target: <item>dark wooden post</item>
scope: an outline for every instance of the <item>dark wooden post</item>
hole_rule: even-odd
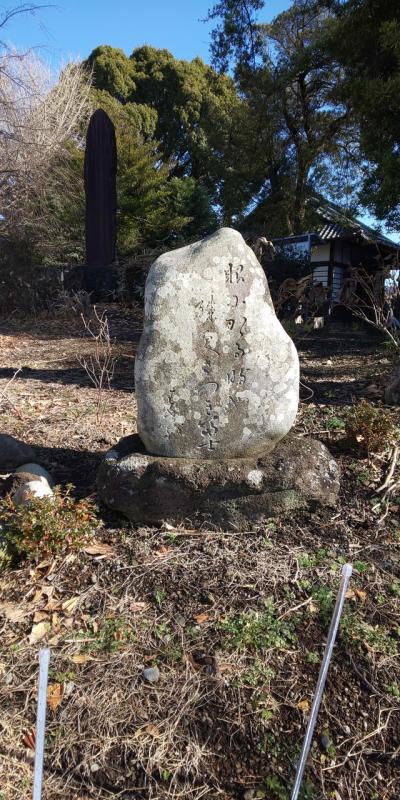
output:
[[[111,266],[115,261],[116,237],[116,213],[117,207],[116,184],[117,157],[114,125],[104,110],[98,109],[92,114],[87,131],[84,167],[84,174],[86,205],[85,223],[86,237],[86,289],[92,293],[92,299],[99,299],[99,295],[105,295],[114,291],[116,279]]]

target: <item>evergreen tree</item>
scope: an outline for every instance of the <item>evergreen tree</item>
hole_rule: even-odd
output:
[[[400,228],[400,118],[399,109],[400,87],[400,8],[398,3],[388,0],[348,0],[343,3],[335,3],[336,18],[332,23],[322,44],[342,68],[341,79],[336,86],[335,101],[344,103],[349,113],[359,127],[358,142],[364,170],[364,180],[361,199],[370,210],[394,228]]]

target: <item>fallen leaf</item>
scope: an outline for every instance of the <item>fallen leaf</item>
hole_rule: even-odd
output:
[[[72,614],[72,613],[76,607],[80,599],[79,595],[74,597],[70,598],[62,603],[62,610],[67,614]]]
[[[52,711],[55,711],[62,701],[64,693],[64,684],[56,683],[58,684],[49,684],[47,690],[47,703],[49,707]]]
[[[191,653],[187,653],[185,656],[186,660],[191,666],[196,671],[200,669],[200,665],[196,662],[192,654]]]
[[[22,742],[25,747],[29,749],[34,751],[36,746],[35,744],[36,740],[35,735],[35,728],[33,728],[29,730],[25,730],[22,735]]]
[[[52,572],[53,572],[57,563],[53,560],[45,560],[41,562],[36,566],[36,572],[41,572],[40,578],[42,579],[48,576]]]
[[[4,604],[0,606],[0,610],[4,613],[5,617],[8,621],[12,623],[16,623],[20,621],[28,612],[23,610],[20,606],[12,604]]]
[[[83,548],[83,551],[87,554],[93,556],[110,556],[114,554],[113,548],[109,545],[105,543],[99,542],[95,542]]]
[[[134,601],[129,605],[129,609],[134,612],[136,612],[143,611],[147,609],[148,605],[146,602],[142,601]]]
[[[53,647],[58,645],[60,638],[59,636],[53,636],[53,637],[49,639],[48,644]]]
[[[174,526],[166,522],[164,522],[162,527],[164,530],[171,531],[175,530]]]
[[[314,614],[318,613],[318,606],[311,601],[310,601],[307,607],[309,613]]]
[[[232,663],[225,661],[220,661],[216,658],[216,664],[217,672],[222,673],[232,673],[234,670],[234,666]]]
[[[364,602],[365,601],[367,596],[366,592],[356,588],[355,591],[355,593],[358,599],[362,602]]]
[[[169,546],[163,546],[155,553],[153,554],[157,557],[160,557],[169,553],[173,551],[174,549],[173,547]]]
[[[55,629],[59,629],[61,623],[59,615],[56,612],[52,614],[51,621],[52,627]]]
[[[209,620],[209,614],[205,613],[202,613],[194,617],[194,621],[195,620],[197,624],[202,624]]]
[[[160,732],[158,728],[154,724],[150,723],[147,726],[138,728],[133,735],[133,738],[137,739],[138,738],[146,734],[146,733],[151,735],[156,738],[160,736]]]
[[[76,664],[85,664],[94,659],[88,654],[78,653],[71,656],[71,661]]]
[[[47,622],[40,622],[33,626],[31,632],[29,636],[29,644],[35,644],[40,641],[46,636],[50,629],[50,624]]]
[[[34,615],[33,621],[36,623],[46,620],[50,620],[48,614],[44,611],[36,611]]]
[[[61,610],[61,602],[51,598],[44,607],[43,610],[45,611],[52,612]]]
[[[308,700],[306,699],[302,699],[297,705],[297,706],[305,715],[310,709],[310,704]]]
[[[160,736],[160,732],[156,725],[150,723],[145,727],[146,732],[156,738]]]

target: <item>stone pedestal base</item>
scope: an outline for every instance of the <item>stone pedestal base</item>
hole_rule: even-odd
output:
[[[266,518],[320,505],[335,506],[339,490],[339,467],[325,446],[320,441],[288,436],[277,445],[273,452],[247,458],[221,461],[172,458],[148,455],[138,436],[134,435],[123,439],[107,453],[98,473],[98,488],[100,499],[110,508],[120,512],[137,524],[159,525],[165,522],[175,525],[184,524],[191,528],[202,526],[221,529],[244,530],[260,524]]]

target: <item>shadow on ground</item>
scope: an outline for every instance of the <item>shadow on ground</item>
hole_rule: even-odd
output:
[[[31,380],[40,383],[45,383],[65,385],[73,385],[84,388],[94,388],[92,381],[84,368],[78,368],[70,367],[59,369],[46,369],[40,368],[22,367],[15,379],[16,384],[19,380]],[[121,358],[117,360],[114,376],[111,381],[111,388],[133,393],[134,387],[134,358],[127,359]],[[16,373],[16,369],[8,367],[0,368],[0,378],[10,382]]]

